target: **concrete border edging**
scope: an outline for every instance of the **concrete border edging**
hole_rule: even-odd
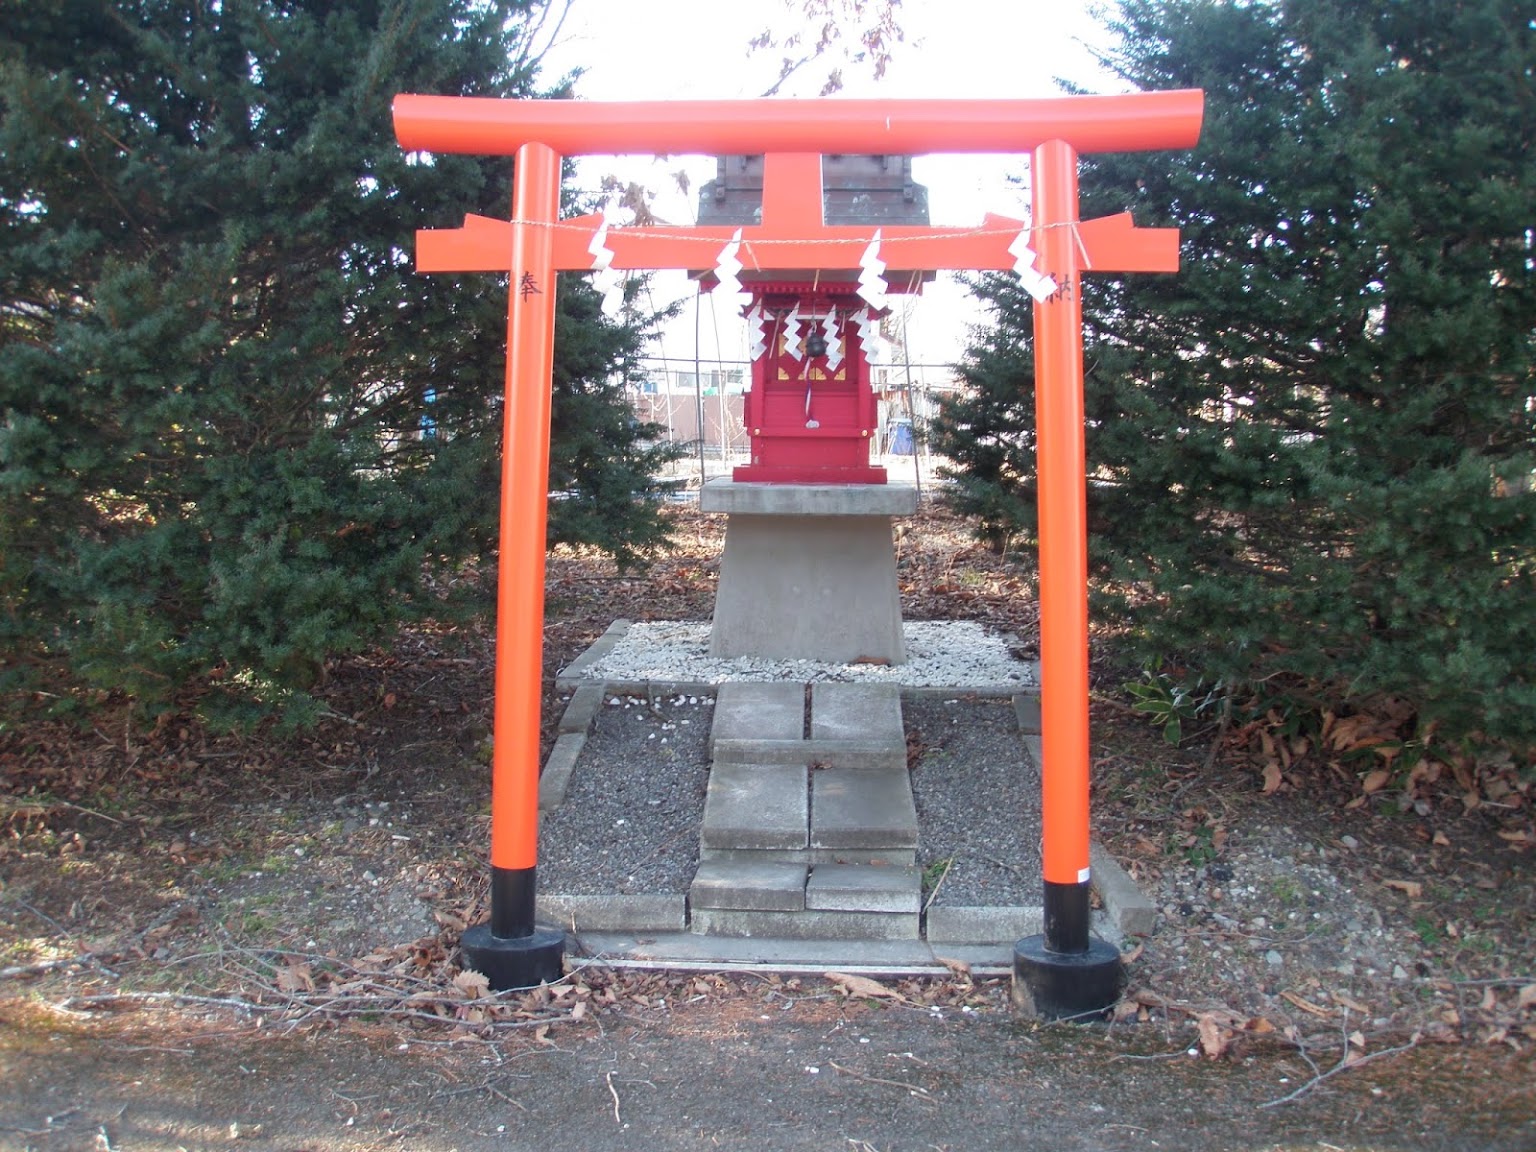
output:
[[[582,682],[574,691],[559,721],[557,731],[562,734],[572,733],[589,734],[597,713],[605,698],[606,686],[602,680]]]
[[[548,811],[557,807],[563,802],[568,783],[587,740],[586,731],[565,733],[559,736],[546,761],[539,778],[538,791],[538,807],[540,811]]]
[[[568,930],[618,932],[684,932],[687,927],[686,897],[681,894],[540,894],[537,898],[537,911],[539,919]]]
[[[1014,940],[1041,932],[1043,925],[1043,909],[1037,906],[934,906],[929,907],[926,914],[926,939],[932,944],[949,943],[992,944],[1002,940]]]
[[[1090,844],[1090,864],[1092,887],[1098,892],[1107,915],[1116,925],[1123,936],[1145,936],[1153,933],[1156,923],[1157,909],[1142,893],[1131,878],[1108,851],[1095,839]]]
[[[621,618],[613,621],[603,634],[584,652],[556,675],[556,687],[561,690],[577,689],[586,681],[585,670],[609,653],[630,628],[631,621]]]

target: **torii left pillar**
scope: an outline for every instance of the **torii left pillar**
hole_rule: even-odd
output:
[[[564,932],[535,924],[540,714],[544,604],[549,442],[556,288],[553,253],[553,228],[559,205],[560,157],[544,144],[528,143],[519,148],[515,158],[499,533],[492,801],[490,920],[465,930],[460,944],[470,965],[500,990],[559,980],[563,969]]]

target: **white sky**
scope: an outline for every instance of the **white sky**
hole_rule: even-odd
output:
[[[1103,25],[1088,12],[1095,0],[903,0],[897,12],[907,39],[895,45],[886,75],[877,82],[863,67],[833,58],[807,65],[780,95],[815,96],[829,69],[842,63],[845,97],[1031,98],[1058,95],[1057,76],[1106,90],[1087,45],[1104,41]],[[578,68],[577,97],[595,100],[708,99],[758,97],[772,82],[778,70],[779,55],[747,52],[748,41],[771,24],[785,25],[789,17],[782,0],[652,0],[572,0],[570,13],[542,65],[548,79]],[[914,179],[928,187],[933,224],[980,224],[986,211],[1027,216],[1027,204],[1007,177],[1024,169],[1023,158],[945,156],[914,159]],[[578,163],[578,183],[594,190],[607,173],[657,190],[653,211],[663,219],[683,223],[694,219],[698,186],[715,175],[713,159],[673,157],[663,162],[638,158],[589,158]],[[974,303],[943,273],[911,307],[908,319],[914,361],[953,361],[963,346],[965,325],[978,319]],[[739,326],[723,313],[714,316],[705,297],[700,355],[715,358],[714,329],[719,328],[722,359],[746,358]],[[670,357],[693,357],[694,324],[690,305],[681,324],[665,334],[662,351]],[[683,274],[657,273],[652,285],[656,302],[695,295]],[[688,198],[669,192],[670,172],[686,167],[693,186]]]

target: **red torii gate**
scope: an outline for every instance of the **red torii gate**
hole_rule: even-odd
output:
[[[501,989],[559,977],[564,934],[535,925],[538,754],[555,271],[591,271],[600,215],[558,220],[560,166],[563,156],[648,153],[765,154],[762,223],[741,228],[659,227],[609,229],[605,238],[614,269],[708,269],[739,235],[738,259],[748,271],[854,270],[876,233],[874,226],[826,226],[820,206],[819,157],[825,153],[1031,153],[1032,214],[1027,243],[1055,291],[1037,303],[1035,314],[1042,685],[1044,932],[1014,946],[1015,991],[1044,1015],[1069,1016],[1103,1009],[1119,994],[1118,950],[1089,934],[1089,759],[1087,551],[1080,280],[1086,271],[1176,271],[1178,230],[1135,228],[1129,214],[1079,221],[1076,160],[1083,153],[1193,147],[1200,133],[1204,93],[1185,91],[1032,100],[774,100],[599,103],[401,95],[393,103],[397,139],[407,150],[515,156],[512,220],[468,216],[463,228],[418,232],[420,271],[493,271],[511,274],[502,475],[493,758],[490,921],[464,933],[465,955]],[[881,255],[891,269],[911,271],[1015,269],[1022,223],[989,215],[980,228],[881,227]]]

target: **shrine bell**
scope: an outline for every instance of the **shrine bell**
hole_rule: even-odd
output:
[[[870,447],[880,424],[867,347],[877,335],[879,317],[858,293],[856,273],[807,270],[767,275],[744,272],[739,279],[752,296],[748,315],[761,351],[753,361],[750,388],[744,400],[743,422],[750,439],[750,463],[733,469],[735,481],[789,484],[884,484],[886,469],[870,464]],[[927,189],[911,180],[911,157],[880,155],[829,155],[821,157],[821,208],[825,225],[928,225]],[[719,157],[716,177],[700,190],[699,225],[750,225],[762,219],[764,168],[762,155]],[[887,271],[887,292],[916,292],[934,273]]]

